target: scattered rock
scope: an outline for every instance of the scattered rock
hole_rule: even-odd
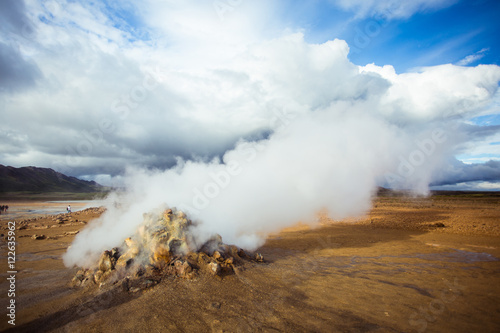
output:
[[[264,260],[264,259],[263,255],[259,253],[255,253],[255,261],[259,262],[263,262]]]
[[[46,239],[46,236],[44,235],[39,235],[35,234],[30,237],[34,240],[41,240]]]
[[[221,307],[221,303],[219,302],[213,302],[212,304],[211,302],[211,307],[216,309],[220,309]]]
[[[75,276],[73,278],[71,282],[71,286],[76,287],[82,286],[81,285],[82,282],[85,278],[85,274],[83,270],[79,270]]]
[[[175,269],[178,276],[187,279],[192,279],[194,278],[194,274],[193,270],[191,266],[187,261],[177,260],[176,260],[174,264]]]
[[[218,261],[224,261],[224,259],[222,255],[219,251],[214,251],[212,257]]]
[[[208,265],[208,267],[213,275],[220,275],[221,271],[221,267],[219,263],[215,262],[210,262]]]

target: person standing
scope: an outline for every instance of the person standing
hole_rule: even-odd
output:
[[[67,208],[67,213],[71,213],[71,207],[69,204]]]

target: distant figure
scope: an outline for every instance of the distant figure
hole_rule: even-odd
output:
[[[71,207],[69,204],[67,208],[67,213],[71,213]]]

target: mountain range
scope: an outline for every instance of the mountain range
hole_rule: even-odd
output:
[[[0,165],[0,193],[11,192],[60,192],[83,193],[98,192],[102,191],[106,188],[93,181],[86,181],[57,172],[49,168],[43,168],[31,166],[17,168],[9,166]]]

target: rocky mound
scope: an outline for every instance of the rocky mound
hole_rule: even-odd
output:
[[[124,290],[133,292],[150,287],[160,282],[163,277],[172,276],[188,279],[194,279],[200,274],[209,274],[215,276],[221,276],[232,274],[246,261],[262,262],[264,260],[261,254],[257,253],[250,254],[235,246],[224,244],[220,235],[215,235],[203,244],[197,244],[191,232],[193,224],[182,211],[167,209],[159,216],[155,214],[144,214],[144,221],[135,234],[125,240],[122,246],[103,252],[95,267],[88,269],[80,269],[72,281],[72,285],[82,287],[96,285],[100,287],[121,283]]]

